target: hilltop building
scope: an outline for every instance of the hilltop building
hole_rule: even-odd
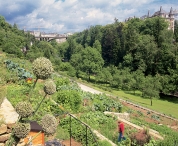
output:
[[[161,8],[163,7],[161,6],[159,11],[156,12],[152,15],[151,16],[149,10],[147,14],[148,15],[145,15],[141,17],[140,18],[140,19],[144,19],[148,18],[157,17],[157,16],[167,19],[165,20],[169,22],[169,24],[168,29],[171,30],[175,31],[174,30],[174,22],[175,20],[178,16],[178,11],[177,10],[173,10],[171,6],[170,12],[167,12]],[[130,17],[124,21],[129,21],[131,19],[135,18],[135,15],[134,17]]]

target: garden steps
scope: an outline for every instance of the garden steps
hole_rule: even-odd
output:
[[[143,130],[144,128],[134,124],[124,119],[119,117],[118,114],[120,113],[110,112],[104,112],[105,114],[109,114],[114,115],[118,117],[118,120],[120,120],[128,125],[133,127],[139,130]],[[149,134],[158,139],[164,140],[162,139],[165,139],[159,134],[160,133],[152,129],[149,129]]]

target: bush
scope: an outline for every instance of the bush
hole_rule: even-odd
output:
[[[136,133],[135,133],[130,136],[131,142],[134,146],[134,144],[141,146],[144,146],[144,144],[149,143],[150,139],[151,141],[151,136],[149,134],[148,130],[145,129],[140,131]]]
[[[67,90],[60,90],[62,91],[58,91],[57,94],[57,103],[62,104],[63,107],[67,110],[76,112],[77,111],[78,111],[81,105],[81,101],[82,102],[80,93],[74,90],[69,90],[71,91]]]

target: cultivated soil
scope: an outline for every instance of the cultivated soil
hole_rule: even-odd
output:
[[[128,108],[133,110],[134,111],[139,111],[143,114],[142,118],[144,118],[143,120],[148,122],[149,123],[153,123],[161,125],[166,125],[171,128],[175,130],[176,131],[178,131],[178,119],[175,119],[167,116],[160,113],[156,112],[153,111],[134,104],[130,104],[130,103],[123,100],[120,100],[120,101],[123,105],[124,106],[128,107]],[[80,83],[78,83],[78,84],[83,91],[84,89],[84,91],[93,93],[98,94],[103,93],[92,88],[87,86]],[[139,116],[139,114],[135,112],[132,114],[130,114],[130,118]],[[154,120],[156,119],[152,118],[153,114],[155,116],[159,116],[159,120]],[[151,112],[148,112],[149,111]]]

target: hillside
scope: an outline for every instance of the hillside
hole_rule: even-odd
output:
[[[98,145],[101,146],[111,145],[107,141],[98,139],[100,138],[93,132],[96,131],[117,145],[143,145],[172,146],[178,143],[177,127],[178,121],[172,117],[177,117],[177,100],[173,100],[168,97],[164,100],[160,98],[159,93],[172,94],[177,91],[177,64],[176,60],[177,54],[176,50],[177,46],[177,42],[171,43],[175,35],[166,29],[167,25],[165,21],[160,18],[156,18],[143,21],[134,19],[126,23],[115,22],[104,27],[98,26],[93,26],[89,29],[69,37],[66,42],[59,45],[55,41],[49,42],[34,40],[34,37],[19,30],[16,25],[12,26],[5,22],[4,18],[0,16],[0,30],[1,34],[0,55],[0,104],[5,96],[20,115],[16,129],[16,135],[12,134],[12,139],[2,141],[8,143],[18,143],[29,134],[29,121],[36,121],[44,128],[38,132],[45,134],[45,141],[53,140],[57,139],[59,143],[64,140],[69,141],[71,137],[82,145],[88,144],[92,146]],[[126,140],[120,143],[117,142],[118,132],[117,128],[118,112],[123,116],[124,112],[128,113],[130,118],[129,122],[125,122],[125,132]],[[89,86],[100,89],[97,93],[102,92],[106,94],[93,94],[89,92],[84,92],[79,86],[85,86],[78,83],[78,81]],[[159,140],[149,134],[149,128],[157,132],[164,140]],[[159,114],[164,110],[163,105],[166,110],[167,106],[174,109],[164,114]],[[18,124],[24,124],[26,129],[21,131]],[[128,123],[132,123],[143,128],[135,128]],[[104,115],[105,111],[115,113],[111,115]],[[26,47],[27,51],[23,52],[21,48]],[[6,124],[2,119],[1,125]],[[88,87],[84,87],[90,91],[92,90]],[[32,40],[33,46],[29,45]],[[73,80],[68,78],[73,76]],[[166,117],[169,113],[171,117]],[[158,25],[160,30],[157,32]],[[141,106],[147,106],[147,109]]]

